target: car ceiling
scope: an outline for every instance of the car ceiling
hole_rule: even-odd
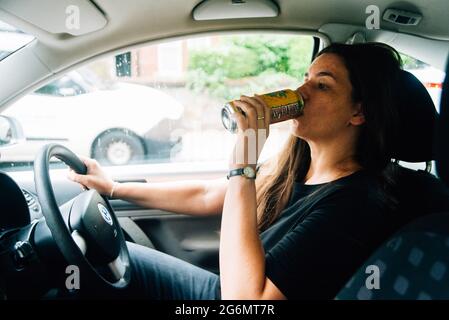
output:
[[[152,0],[97,0],[93,1],[81,0],[73,1],[67,3],[92,3],[103,13],[107,20],[104,30],[97,35],[92,35],[88,37],[103,36],[107,33],[118,36],[127,34],[132,42],[146,39],[149,32],[153,36],[163,37],[169,34],[200,30],[205,26],[209,29],[220,29],[232,27],[259,27],[263,25],[270,28],[278,26],[315,30],[328,23],[339,23],[357,25],[364,25],[366,17],[365,8],[372,3],[379,7],[382,14],[387,8],[396,8],[421,13],[424,17],[419,25],[410,27],[396,25],[382,20],[382,28],[394,31],[408,33],[441,40],[449,40],[449,29],[446,22],[449,9],[449,2],[445,0],[411,0],[405,1],[379,0],[375,1],[345,0],[277,0],[280,10],[280,17],[259,19],[246,19],[196,22],[192,18],[192,11],[202,0],[166,0],[162,1]],[[42,16],[42,7],[44,3],[52,4],[59,9],[64,1],[58,0],[33,1],[21,0],[3,0],[0,4],[0,8],[25,20],[25,16],[31,16],[30,11]],[[34,28],[24,22],[24,29],[31,28],[31,32],[35,34],[44,41],[62,44],[74,42],[70,37],[48,33],[39,28]],[[47,25],[56,24],[60,21],[56,12],[52,12],[43,20]],[[27,13],[16,4],[21,3],[26,3]]]
[[[277,29],[299,31],[319,32],[332,41],[345,41],[347,36],[356,31],[362,30],[368,35],[367,40],[385,39],[391,41],[398,33],[416,35],[424,38],[441,40],[433,42],[440,46],[433,51],[438,53],[438,57],[429,57],[428,61],[438,60],[442,67],[441,57],[449,52],[449,28],[446,21],[449,10],[449,0],[412,0],[402,1],[382,0],[372,1],[350,0],[277,0],[280,11],[279,17],[197,21],[192,19],[192,11],[202,0],[94,0],[42,0],[38,1],[18,0],[0,0],[0,19],[36,36],[37,40],[29,45],[35,59],[42,63],[41,69],[34,75],[31,71],[27,83],[19,84],[24,88],[33,86],[69,67],[104,53],[121,51],[120,49],[154,40],[187,34],[226,30]],[[422,13],[423,19],[418,26],[400,26],[381,20],[381,30],[368,31],[365,27],[365,21],[367,17],[366,7],[374,2],[379,7],[381,16],[388,7]],[[65,16],[63,3],[75,3],[93,10],[89,16],[94,20],[99,19],[86,34],[73,35],[63,32],[54,32]],[[12,99],[11,93],[18,91],[11,87],[0,92],[0,105]],[[3,70],[0,63],[0,72],[12,70],[8,69]],[[55,8],[60,14],[50,8]]]

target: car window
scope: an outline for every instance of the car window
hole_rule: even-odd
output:
[[[7,57],[9,55],[21,48],[33,40],[34,36],[25,33],[15,27],[0,20],[0,61]]]
[[[445,77],[445,72],[434,67],[410,56],[405,54],[401,54],[404,69],[410,72],[417,77],[417,79],[421,81],[428,91],[435,105],[437,111],[439,112],[440,108],[441,95],[442,91],[442,85],[444,81]]]
[[[66,145],[77,154],[94,158],[104,165],[124,165],[174,163],[218,163],[225,167],[236,137],[224,129],[221,119],[221,109],[226,102],[244,95],[260,94],[299,86],[310,63],[313,51],[314,37],[275,33],[271,34],[249,33],[195,37],[144,46],[122,54],[99,59],[66,74],[19,100],[4,111],[4,115],[16,118],[21,125],[26,138],[26,142],[0,150],[2,169],[17,170],[24,164],[31,164],[39,148],[46,143],[55,142]],[[274,124],[260,159],[264,160],[279,151],[290,132],[290,122]]]

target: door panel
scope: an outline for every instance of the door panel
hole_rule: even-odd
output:
[[[153,243],[156,249],[189,262],[218,274],[219,229],[220,229],[221,216],[199,217],[194,217],[185,215],[171,214],[159,215],[143,217],[141,216],[133,219],[141,228]]]
[[[219,241],[219,235],[221,220],[221,215],[209,216],[194,216],[178,214],[160,210],[143,208],[135,204],[121,200],[111,200],[110,202],[116,214],[128,240],[160,251],[176,257],[212,272],[218,273],[219,259],[218,261]],[[208,171],[197,175],[196,179],[207,179],[214,178],[225,175],[225,171],[211,175]],[[165,181],[178,178],[170,174]],[[121,179],[120,182],[127,182],[127,179]],[[129,180],[136,181],[135,178]],[[147,180],[153,180],[151,177]]]
[[[116,205],[121,201],[111,201],[111,203],[128,240],[160,251],[176,257],[218,274],[218,263],[219,235],[221,219],[221,215],[202,217],[177,214],[159,210],[140,208],[134,205],[134,209],[130,210],[131,204],[128,203],[125,210],[121,209],[125,206],[122,202],[121,207]],[[130,227],[133,222],[135,225]]]

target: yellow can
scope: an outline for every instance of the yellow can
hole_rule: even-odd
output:
[[[281,122],[298,117],[303,113],[304,103],[301,95],[297,92],[290,89],[286,89],[277,91],[260,95],[261,97],[271,109],[271,119],[270,124]],[[234,100],[226,103],[222,109],[221,115],[223,124],[226,129],[233,133],[237,132],[237,122],[232,118],[232,114],[238,112],[245,114],[241,109],[234,104]]]

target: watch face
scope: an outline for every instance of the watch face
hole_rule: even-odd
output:
[[[243,170],[244,175],[249,178],[254,178],[255,176],[255,170],[251,167],[245,167]]]

